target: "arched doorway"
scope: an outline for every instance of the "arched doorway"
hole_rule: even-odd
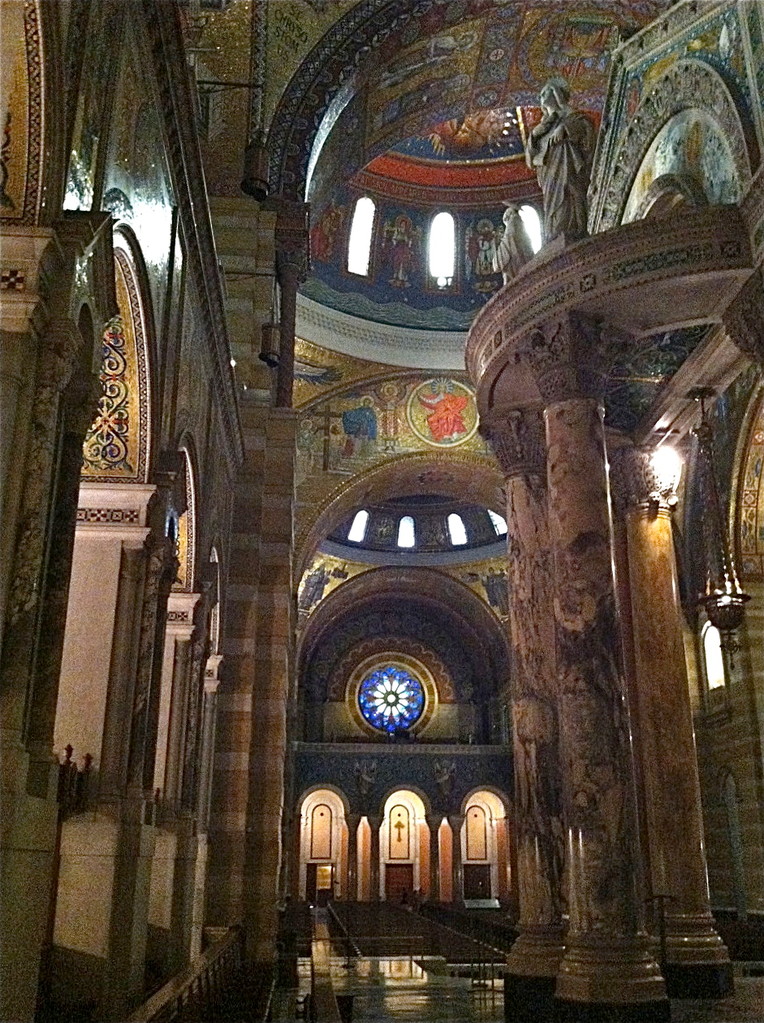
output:
[[[410,903],[418,892],[422,890],[424,878],[428,876],[429,856],[429,833],[426,822],[425,806],[419,795],[409,790],[398,790],[390,795],[386,801],[379,835],[380,849],[380,897],[390,902]]]
[[[509,864],[506,811],[502,800],[491,791],[485,790],[473,793],[464,802],[464,822],[461,833],[464,895],[465,902],[481,902],[505,899],[509,892],[508,868]]]
[[[312,904],[325,905],[329,900],[344,895],[348,842],[345,806],[340,794],[330,789],[317,789],[306,795],[302,803],[300,815],[299,898]]]

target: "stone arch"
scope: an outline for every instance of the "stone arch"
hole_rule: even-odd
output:
[[[96,417],[86,437],[83,452],[82,478],[92,483],[147,483],[150,474],[152,407],[151,364],[149,334],[151,318],[141,261],[133,242],[127,234],[121,231],[114,236],[114,267],[118,312],[106,325],[103,336],[100,376],[104,391]]]
[[[355,508],[391,497],[423,492],[428,489],[441,494],[485,506],[502,513],[504,508],[503,482],[499,468],[493,459],[469,452],[449,451],[445,453],[422,452],[398,456],[357,475],[352,481],[341,484],[316,507],[311,521],[306,523],[295,545],[295,579],[298,583],[319,543]]]
[[[743,192],[751,179],[755,142],[744,126],[731,93],[721,75],[703,61],[691,58],[677,61],[657,82],[642,100],[633,118],[623,133],[621,142],[611,163],[612,168],[601,204],[601,212],[596,223],[590,224],[591,230],[604,231],[620,224],[635,180],[653,142],[660,131],[675,115],[693,108],[705,112],[716,124],[730,148],[738,178]]]
[[[197,462],[195,446],[191,435],[183,435],[179,445],[179,453],[181,460],[181,477],[178,483],[180,489],[177,497],[178,503],[182,502],[178,517],[178,557],[179,561],[178,580],[172,588],[189,593],[194,590],[196,566],[197,524]]]

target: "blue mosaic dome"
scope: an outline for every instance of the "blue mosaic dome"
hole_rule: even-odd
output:
[[[424,708],[424,691],[421,682],[407,671],[391,665],[374,670],[361,682],[358,695],[359,708],[365,720],[374,728],[391,733],[411,727],[420,717]]]

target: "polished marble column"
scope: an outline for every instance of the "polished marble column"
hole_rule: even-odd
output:
[[[602,402],[605,368],[613,346],[598,325],[570,313],[532,333],[524,352],[543,400],[547,450],[548,510],[555,574],[554,615],[568,884],[569,927],[556,987],[556,1012],[562,1020],[661,1020],[670,1016],[665,986],[644,930],[633,768],[613,570],[613,542]]]
[[[553,570],[546,507],[546,449],[543,418],[538,408],[495,413],[483,426],[504,473],[507,498],[509,609],[510,638],[513,652],[513,669],[510,682],[512,704],[518,892],[520,905],[519,936],[508,957],[508,972],[504,989],[512,991],[518,1019],[530,1019],[550,1008],[563,949],[563,861],[564,847],[555,664],[553,598]]]
[[[427,817],[427,824],[429,832],[429,902],[440,902],[440,857],[439,836],[442,818],[434,817]]]
[[[348,831],[347,853],[346,898],[350,901],[358,901],[358,828],[360,821],[360,813],[348,813],[346,820]]]
[[[634,644],[635,680],[632,714],[638,719],[639,750],[645,794],[644,809],[648,845],[651,896],[665,895],[666,979],[670,995],[678,997],[724,997],[732,991],[732,969],[728,952],[715,929],[711,913],[704,845],[700,790],[676,573],[670,506],[673,480],[661,478],[653,467],[650,449],[623,447],[613,455],[613,486],[616,503],[625,519]]]
[[[462,848],[462,828],[464,824],[464,815],[448,815],[448,820],[452,834],[452,903],[463,903],[464,895],[464,878]]]
[[[370,901],[375,902],[380,901],[380,831],[382,819],[379,815],[367,815],[370,831]]]

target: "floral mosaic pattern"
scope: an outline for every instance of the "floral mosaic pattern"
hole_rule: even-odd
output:
[[[359,707],[364,718],[372,727],[392,733],[398,730],[411,727],[420,717],[424,708],[424,692],[421,682],[406,671],[391,665],[374,671],[363,680],[359,689],[358,699]]]

